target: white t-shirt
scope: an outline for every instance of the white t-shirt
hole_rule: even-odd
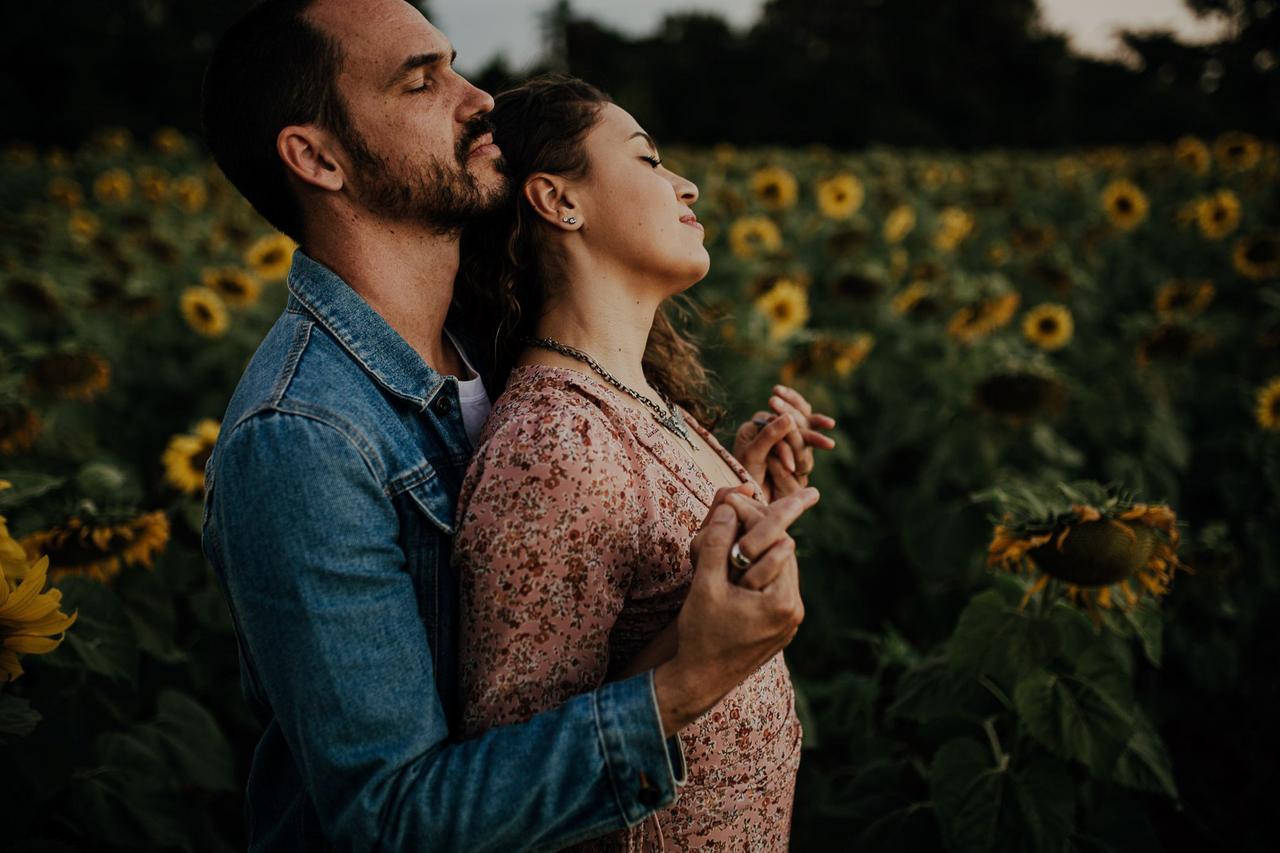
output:
[[[445,332],[461,357],[467,376],[458,378],[459,401],[465,430],[473,447],[477,447],[483,426],[491,410],[491,403],[481,378],[469,361],[463,348],[446,328]]]

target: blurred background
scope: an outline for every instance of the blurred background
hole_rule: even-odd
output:
[[[814,474],[824,496],[799,533],[808,617],[788,655],[806,734],[791,839],[796,850],[1027,851],[1265,850],[1276,789],[1280,573],[1280,6],[1269,0],[706,0],[656,3],[436,1],[417,4],[456,44],[461,72],[493,94],[541,70],[568,71],[604,88],[657,138],[667,165],[696,181],[713,271],[692,293],[703,315],[690,322],[723,389],[727,431],[783,380],[838,418],[838,445]],[[232,388],[283,304],[292,242],[271,230],[224,180],[202,148],[197,125],[199,80],[215,39],[251,2],[68,1],[10,7],[0,41],[0,570],[0,796],[7,805],[0,849],[227,851],[245,846],[241,794],[257,730],[242,701],[232,624],[199,546],[203,467]]]

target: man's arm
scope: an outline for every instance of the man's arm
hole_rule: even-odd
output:
[[[522,724],[498,728],[470,741],[450,744],[412,579],[404,569],[396,511],[357,445],[338,427],[300,414],[266,413],[237,425],[221,447],[210,491],[212,540],[251,677],[270,705],[329,838],[340,849],[508,849],[558,846],[635,823],[673,801],[684,770],[664,736],[652,670],[579,696]],[[692,708],[706,703],[685,680],[664,678],[664,690],[675,690],[675,705]]]

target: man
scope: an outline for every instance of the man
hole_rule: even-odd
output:
[[[493,100],[453,71],[451,45],[412,5],[398,0],[266,0],[233,27],[218,46],[205,77],[203,113],[207,141],[224,173],[271,223],[297,240],[286,308],[257,350],[232,397],[207,468],[203,547],[227,595],[239,642],[243,689],[263,728],[249,777],[246,808],[251,850],[549,849],[636,823],[674,801],[685,772],[678,732],[790,641],[803,615],[794,562],[735,587],[725,564],[737,529],[735,513],[721,506],[694,542],[695,579],[678,621],[679,651],[670,661],[641,675],[608,684],[530,720],[469,741],[449,740],[455,716],[456,586],[448,565],[455,499],[488,399],[461,389],[479,381],[446,327],[462,224],[502,200],[506,187],[485,118]],[[748,558],[785,537],[785,529],[817,496],[807,488],[756,512],[739,544]],[[781,418],[759,431],[756,452],[779,443]]]

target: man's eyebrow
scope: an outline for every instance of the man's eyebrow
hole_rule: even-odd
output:
[[[626,139],[628,140],[638,137],[643,137],[652,149],[656,152],[658,149],[657,145],[653,138],[647,133],[643,131],[638,131]]]
[[[389,79],[387,86],[393,85],[411,71],[419,68],[432,66],[442,61],[446,57],[443,52],[436,51],[434,52],[411,55],[404,60]],[[453,49],[449,60],[451,64],[456,61],[457,51]]]

